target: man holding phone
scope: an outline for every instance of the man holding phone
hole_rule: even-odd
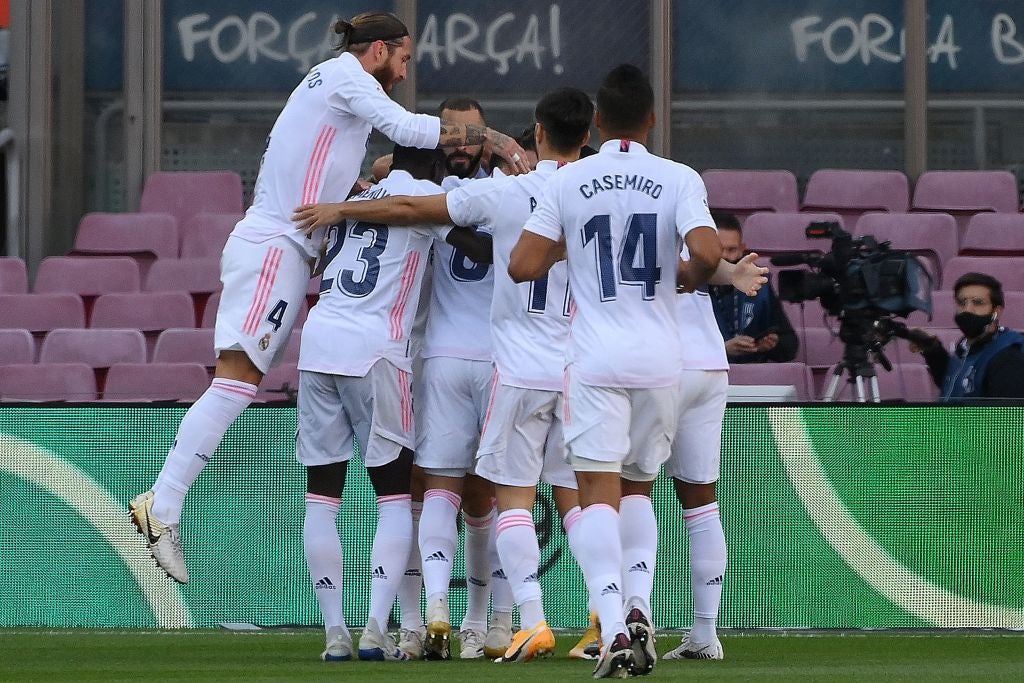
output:
[[[716,318],[726,344],[726,352],[730,363],[778,362],[790,362],[796,357],[798,346],[797,337],[775,293],[770,286],[762,287],[753,298],[728,285],[720,286],[710,285],[709,289]],[[722,247],[722,258],[736,264],[747,252],[742,235],[742,228],[736,216],[728,213],[712,212]]]

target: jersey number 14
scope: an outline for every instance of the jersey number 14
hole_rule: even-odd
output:
[[[617,296],[616,282],[623,285],[640,287],[643,300],[655,299],[656,286],[661,280],[661,268],[658,264],[657,241],[657,214],[641,214],[630,215],[620,247],[617,262],[618,270],[613,259],[610,216],[606,214],[593,216],[581,230],[582,246],[586,247],[592,240],[595,244],[595,258],[600,287],[600,298],[602,302],[615,300]]]

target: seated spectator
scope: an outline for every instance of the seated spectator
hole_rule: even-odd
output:
[[[762,287],[755,296],[750,297],[730,286],[712,286],[709,289],[717,321],[725,342],[729,363],[776,362],[790,362],[796,357],[798,346],[797,337],[775,293],[770,285]],[[742,229],[736,216],[728,213],[712,212],[723,249],[723,258],[734,263],[738,262],[747,252],[742,236]]]
[[[923,354],[933,380],[941,390],[941,401],[971,398],[1024,398],[1024,334],[999,326],[998,321],[1004,307],[1004,298],[1001,282],[988,274],[965,273],[955,282],[954,291],[957,312],[953,319],[964,336],[950,355],[937,338],[920,329],[913,330],[917,343],[912,343],[910,349]]]

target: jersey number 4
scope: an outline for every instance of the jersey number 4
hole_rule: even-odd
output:
[[[657,241],[657,214],[633,214],[629,219],[620,247],[617,262],[618,270],[613,260],[610,216],[606,214],[593,216],[581,230],[582,245],[586,247],[592,240],[595,244],[595,258],[600,287],[600,298],[602,302],[615,300],[617,296],[616,280],[619,284],[640,287],[643,300],[655,299],[656,286],[661,280],[661,268],[658,264]]]
[[[386,225],[363,222],[351,224],[346,233],[341,225],[336,225],[329,228],[329,247],[324,257],[324,273],[326,274],[332,261],[338,256],[347,238],[363,240],[369,239],[369,243],[362,246],[355,259],[363,264],[362,272],[357,280],[355,270],[345,268],[334,278],[323,277],[319,293],[324,294],[332,289],[337,281],[338,288],[346,295],[355,298],[361,298],[368,295],[375,289],[380,271],[380,257],[386,248],[390,229]]]

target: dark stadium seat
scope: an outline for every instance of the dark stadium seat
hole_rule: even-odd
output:
[[[795,212],[799,209],[797,183],[794,174],[787,170],[733,170],[714,169],[705,171],[701,174],[707,190],[710,209],[734,213],[742,220],[754,212],[763,211]]]
[[[198,363],[118,363],[111,366],[107,374],[103,394],[103,401],[124,401],[175,400],[193,402],[199,398],[210,384],[206,368]]]
[[[153,212],[170,213],[177,219],[178,225],[182,226],[198,213],[228,213],[241,214],[243,210],[243,197],[241,177],[237,173],[229,171],[174,171],[168,172],[155,172],[147,178],[143,191],[140,208],[141,212]]]
[[[72,254],[77,255],[108,255],[123,254],[149,260],[160,258],[176,258],[179,252],[177,220],[172,215],[164,213],[90,213],[85,215],[79,223]]]
[[[854,225],[856,218],[869,211],[879,211],[901,213],[908,211],[910,196],[908,179],[903,172],[892,170],[856,170],[822,169],[811,174],[806,187],[802,210],[816,212],[833,212],[841,215],[847,225]]]
[[[942,281],[942,289],[951,290],[959,277],[968,272],[977,272],[993,276],[1001,282],[1004,290],[1024,291],[1024,268],[1019,258],[1009,257],[986,257],[958,256],[951,259],[944,265]]]
[[[22,364],[0,365],[0,401],[94,401],[97,397],[96,379],[93,371],[88,365],[81,363],[70,363],[50,364]]]
[[[798,400],[810,400],[812,395],[809,368],[803,363],[749,363],[729,365],[729,380],[731,385],[757,385],[780,386],[793,386],[796,391]]]
[[[152,358],[153,362],[168,363],[199,363],[208,369],[212,369],[216,363],[216,358],[213,345],[214,335],[212,328],[173,328],[162,331],[157,340]]]
[[[85,297],[93,297],[112,292],[138,292],[140,288],[140,272],[137,262],[130,257],[93,258],[58,257],[46,257],[40,264],[35,280],[34,292],[41,293],[70,292]]]
[[[806,237],[805,230],[810,223],[820,221],[839,222],[842,226],[842,219],[838,214],[832,213],[758,212],[749,216],[743,226],[743,239],[749,250],[768,256],[779,252],[807,250],[825,252],[831,250],[831,241],[827,239],[814,239]]]
[[[144,336],[139,330],[117,329],[56,329],[47,334],[40,349],[39,363],[84,363],[95,369],[103,369],[117,363],[146,363],[146,349]]]
[[[927,259],[932,279],[932,288],[937,289],[941,282],[942,265],[958,254],[959,246],[959,238],[957,225],[954,217],[941,213],[920,214],[902,213],[867,213],[859,219],[854,232],[857,236],[866,235],[874,236],[879,242],[889,241],[894,249],[908,250]]]
[[[80,328],[85,326],[85,311],[82,298],[76,294],[66,293],[52,294],[0,294],[0,327],[6,328],[25,329],[33,333],[47,332],[57,328]]]
[[[219,257],[223,251],[226,242],[230,233],[241,218],[243,214],[229,213],[199,213],[192,217],[181,226],[181,257],[201,258],[206,257]]]
[[[299,374],[295,363],[281,363],[268,371],[260,385],[254,402],[268,402],[292,400],[297,392]]]
[[[960,248],[960,254],[970,256],[1024,256],[1024,213],[979,213],[970,218]]]
[[[25,329],[0,329],[0,364],[18,364],[35,362],[35,342],[31,332]]]
[[[27,271],[25,262],[22,259],[14,257],[0,257],[0,294],[22,294],[27,293],[28,289],[27,282]]]

